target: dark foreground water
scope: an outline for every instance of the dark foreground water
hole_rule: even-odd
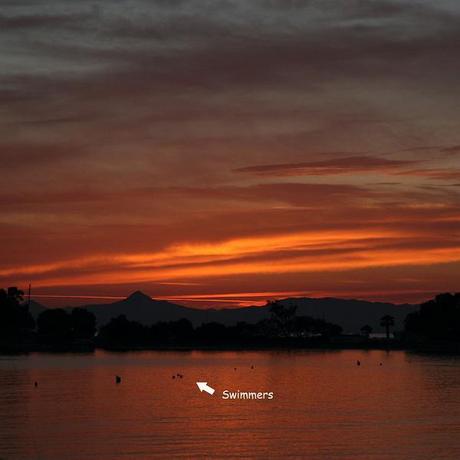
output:
[[[12,357],[0,356],[0,459],[72,459],[231,458],[384,459],[460,459],[460,359],[456,357],[422,356],[395,351],[388,353],[377,351],[269,352],[146,352],[117,354],[98,352],[94,355],[56,355],[36,354]],[[222,400],[222,391],[274,392],[274,400]],[[213,396],[198,391],[195,381],[207,381],[216,391]],[[115,373],[124,379],[119,386],[114,383]],[[183,374],[183,379],[171,377],[176,373]]]

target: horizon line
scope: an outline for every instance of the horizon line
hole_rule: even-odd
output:
[[[220,303],[241,307],[266,305],[271,300],[282,300],[293,297],[318,299],[323,298],[332,298],[348,300],[358,300],[370,302],[392,303],[396,305],[401,304],[418,304],[422,301],[413,302],[376,299],[372,299],[372,293],[368,298],[355,295],[337,293],[335,296],[328,293],[316,293],[301,291],[269,292],[239,293],[211,294],[201,294],[162,296],[151,296],[140,290],[135,290],[127,295],[94,295],[50,294],[32,294],[30,299],[52,299],[97,300],[123,300],[127,299],[136,292],[140,292],[150,299],[173,302],[201,304]],[[440,293],[435,293],[430,291],[422,293],[428,298]],[[267,297],[263,300],[259,297]],[[24,297],[28,297],[25,293]]]

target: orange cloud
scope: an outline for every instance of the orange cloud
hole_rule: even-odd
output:
[[[412,266],[443,263],[460,261],[460,247],[454,241],[446,247],[430,243],[422,250],[412,243],[418,238],[415,232],[399,232],[384,230],[350,230],[338,231],[306,232],[234,239],[215,243],[189,244],[174,245],[159,252],[109,256],[103,255],[46,265],[29,266],[25,271],[19,267],[0,271],[0,276],[10,276],[17,270],[16,274],[37,275],[37,284],[44,286],[119,284],[142,282],[178,282],[201,281],[230,276],[344,271],[375,267]]]

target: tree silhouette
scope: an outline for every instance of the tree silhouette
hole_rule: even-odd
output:
[[[30,313],[27,305],[22,304],[23,296],[23,292],[15,287],[10,287],[8,290],[0,289],[0,340],[11,343],[16,343],[26,337],[34,329],[35,325],[34,319]]]
[[[293,320],[293,327],[292,327],[294,334],[298,337],[307,337],[315,333],[319,332],[315,330],[316,328],[315,320],[311,317],[307,316],[296,316]]]
[[[373,332],[373,328],[369,325],[367,324],[360,328],[361,333],[365,336],[368,337],[369,337],[372,332]]]
[[[59,308],[57,309],[48,309],[42,312],[38,317],[37,321],[38,331],[38,335],[41,341],[48,344],[71,344],[76,340],[89,340],[93,339],[96,331],[96,319],[94,314],[82,308],[74,308],[71,313],[64,309]]]
[[[18,304],[20,304],[23,300],[24,292],[16,287],[9,287],[7,290],[7,297],[14,302]]]
[[[204,323],[196,329],[195,333],[198,340],[207,343],[215,343],[224,342],[230,339],[230,329],[221,323],[213,322],[208,323]]]
[[[71,315],[71,322],[72,334],[73,338],[78,339],[92,339],[96,332],[96,318],[94,314],[83,308],[73,308]]]
[[[390,328],[395,325],[394,319],[395,318],[389,315],[386,315],[382,317],[380,321],[380,325],[385,328],[386,336],[387,340],[389,340],[390,336]]]
[[[157,344],[181,344],[189,342],[193,339],[194,331],[192,323],[187,319],[179,319],[181,320],[166,322],[159,322],[150,326],[149,332],[150,342]]]
[[[112,346],[143,346],[149,342],[150,335],[149,332],[149,328],[135,321],[129,321],[125,315],[121,315],[111,319],[109,323],[100,328],[98,339],[101,344]]]
[[[72,336],[72,329],[71,318],[67,311],[58,307],[57,309],[48,309],[42,312],[37,318],[38,334],[41,341],[45,343],[56,344],[62,344],[70,341]]]
[[[287,337],[292,333],[293,325],[293,321],[295,317],[297,306],[293,305],[289,306],[284,305],[278,302],[269,302],[269,310],[271,317],[271,319],[274,324],[279,336]]]
[[[295,316],[292,320],[292,324],[291,333],[298,337],[306,337],[318,335],[325,337],[330,337],[339,335],[342,333],[342,329],[340,326],[324,321],[326,320],[311,317],[309,316]]]
[[[438,295],[433,299],[421,304],[419,311],[413,312],[408,315],[405,320],[405,332],[419,337],[423,339],[437,339],[460,340],[460,293],[453,294],[447,293]]]

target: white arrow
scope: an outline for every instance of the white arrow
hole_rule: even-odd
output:
[[[200,391],[202,392],[204,391],[211,395],[213,395],[215,391],[216,390],[206,384],[208,383],[206,382],[196,382],[197,385]]]

